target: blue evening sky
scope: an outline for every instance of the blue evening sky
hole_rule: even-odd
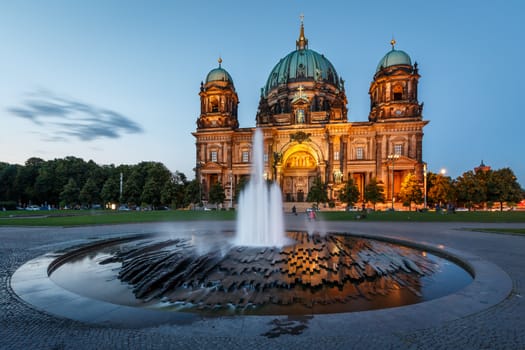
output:
[[[234,0],[213,1],[47,0],[17,0],[0,2],[0,161],[23,164],[30,157],[36,156],[47,160],[71,155],[102,164],[135,164],[143,160],[163,162],[171,171],[180,170],[192,179],[195,154],[193,132],[200,112],[199,87],[209,71],[217,66],[217,57],[222,56],[224,68],[232,75],[240,101],[239,114],[241,128],[254,126],[260,91],[274,65],[294,48],[300,25],[299,14],[304,13],[305,32],[310,48],[326,56],[346,82],[350,121],[366,121],[369,110],[368,89],[378,62],[389,51],[392,35],[397,41],[396,48],[407,52],[420,68],[419,100],[424,103],[424,120],[431,120],[425,129],[423,156],[431,172],[446,168],[448,175],[456,177],[480,164],[481,160],[494,169],[509,167],[514,170],[521,184],[525,186],[525,163],[523,153],[523,121],[522,94],[525,26],[525,1],[521,0],[364,1]]]

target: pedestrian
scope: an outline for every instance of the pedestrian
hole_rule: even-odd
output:
[[[292,213],[297,216],[297,211],[295,205],[292,207]]]

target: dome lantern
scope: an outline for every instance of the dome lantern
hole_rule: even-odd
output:
[[[304,26],[303,22],[304,18],[304,15],[301,14],[300,18],[301,20],[301,24],[299,37],[297,41],[296,42],[296,50],[303,50],[308,48],[308,39],[306,39],[304,32]]]

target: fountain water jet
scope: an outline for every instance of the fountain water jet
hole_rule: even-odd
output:
[[[264,171],[264,155],[263,137],[262,132],[256,128],[253,139],[253,157],[251,178],[246,188],[241,192],[238,209],[236,245],[247,246],[272,246],[281,247],[288,242],[284,229],[283,211],[281,191],[277,183],[268,184],[263,175]]]

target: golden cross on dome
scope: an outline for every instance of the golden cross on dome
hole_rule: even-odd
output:
[[[393,37],[391,41],[392,42],[390,42],[392,46],[393,51],[395,48],[396,41]]]
[[[302,24],[304,20],[304,15],[302,12],[299,17],[300,17],[301,23]]]
[[[219,65],[219,67],[221,67],[222,59],[219,55],[218,61]]]
[[[304,89],[302,85],[299,85],[298,89],[299,93],[299,98],[300,98],[304,97],[303,92]]]

